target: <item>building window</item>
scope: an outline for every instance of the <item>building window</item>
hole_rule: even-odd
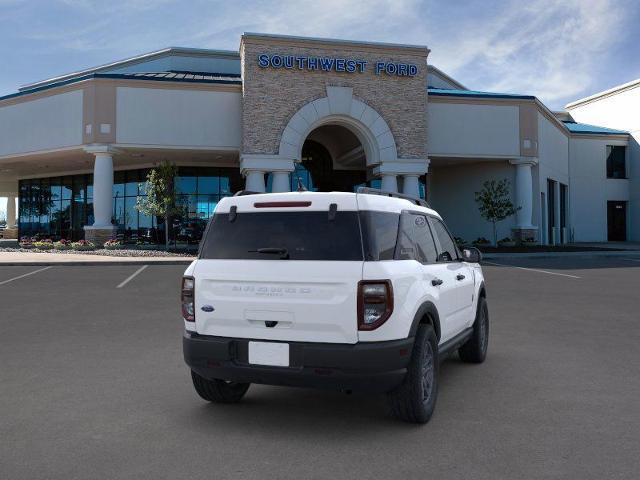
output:
[[[607,146],[607,178],[614,179],[626,179],[626,146]]]
[[[556,181],[547,178],[547,240],[549,244],[555,244],[554,233],[554,229],[557,225],[556,212],[556,200],[555,189]]]
[[[560,184],[560,229],[561,243],[567,243],[567,222],[568,200],[568,186],[564,184]]]
[[[73,176],[21,180],[19,188],[19,235],[24,236],[34,236],[56,240],[63,238],[77,240],[84,237],[84,225],[93,225],[93,175],[75,175]],[[170,231],[170,240],[177,246],[197,245],[207,221],[220,199],[241,188],[242,180],[237,168],[180,167],[175,182],[178,193],[178,201],[183,213],[174,217]],[[113,214],[113,223],[116,228],[116,238],[128,244],[164,243],[164,228],[163,219],[145,215],[136,209],[138,198],[146,195],[145,184],[148,170],[115,171],[112,202]]]

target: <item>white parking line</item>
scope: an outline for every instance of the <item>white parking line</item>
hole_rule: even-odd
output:
[[[492,262],[484,261],[482,263],[491,265],[500,266],[512,267],[513,268],[529,271],[548,274],[552,275],[561,276],[578,279],[582,277],[574,275],[560,273],[543,270],[529,268],[516,266],[512,265],[496,263]]]
[[[131,275],[128,277],[115,288],[119,288],[118,289],[123,287],[134,278],[149,266],[147,265],[143,265],[142,267],[137,270]]]
[[[16,280],[35,274],[49,269],[53,267],[52,266],[48,266],[43,268],[21,275],[13,278],[0,282],[0,286]]]

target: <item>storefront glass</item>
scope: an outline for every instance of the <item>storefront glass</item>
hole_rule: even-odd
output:
[[[20,180],[19,211],[19,236],[75,240],[83,238],[83,226],[93,224],[93,201],[92,174],[25,180]],[[170,238],[173,245],[179,247],[195,246],[199,242],[207,221],[220,199],[242,188],[242,180],[237,168],[208,168],[180,167],[174,184],[178,193],[178,204],[183,213],[173,217],[170,232]],[[138,198],[145,196],[145,182],[148,170],[138,170],[118,171],[114,173],[113,200],[113,223],[116,227],[116,238],[127,244],[164,244],[164,219],[147,216],[136,209]]]

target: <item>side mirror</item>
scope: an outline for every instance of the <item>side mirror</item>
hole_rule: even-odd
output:
[[[482,259],[482,254],[477,248],[473,247],[465,247],[462,251],[462,256],[464,261],[471,263],[480,263]]]

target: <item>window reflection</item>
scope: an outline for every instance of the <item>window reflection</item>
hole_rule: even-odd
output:
[[[21,180],[19,186],[19,227],[21,236],[38,236],[55,240],[62,238],[76,240],[84,237],[83,226],[93,224],[93,175],[84,175]],[[170,224],[170,240],[176,247],[196,248],[207,222],[221,198],[232,195],[233,190],[241,188],[242,180],[237,168],[210,168],[180,167],[175,181],[182,213],[175,216]],[[136,207],[139,198],[146,196],[146,179],[149,169],[114,172],[114,180],[112,204],[113,212],[113,223],[116,227],[116,237],[128,244],[149,244],[164,243],[164,220],[139,213]]]

